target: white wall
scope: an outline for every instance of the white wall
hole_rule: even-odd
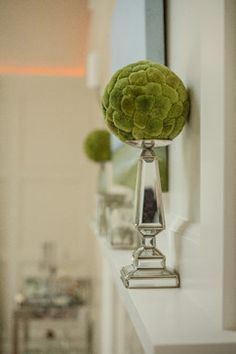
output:
[[[175,140],[170,149],[170,187],[168,212],[170,216],[170,223],[169,228],[175,233],[170,237],[175,240],[176,254],[175,262],[181,276],[182,291],[188,292],[189,296],[207,313],[216,327],[221,329],[224,324],[226,315],[228,327],[235,328],[233,317],[235,306],[235,287],[230,280],[235,278],[235,269],[234,265],[235,253],[235,244],[232,240],[235,233],[235,216],[232,208],[235,203],[233,179],[235,172],[228,173],[224,171],[225,162],[229,166],[229,160],[234,161],[232,147],[235,148],[235,139],[231,135],[230,145],[228,141],[234,126],[232,114],[235,100],[232,95],[234,82],[233,77],[235,70],[231,56],[233,52],[229,39],[235,41],[234,21],[235,7],[233,1],[213,0],[204,1],[188,0],[169,0],[167,8],[167,42],[168,64],[183,80],[189,89],[191,101],[191,112],[190,119],[185,128],[183,134]],[[227,75],[227,87],[230,98],[225,91],[225,71]],[[224,258],[223,250],[226,238],[228,240]],[[231,12],[231,22],[227,21]],[[228,132],[224,131],[226,122]],[[226,13],[225,4],[229,5]],[[231,63],[230,70],[227,63]],[[228,27],[225,33],[226,23]]]
[[[93,210],[94,193],[96,189],[96,182],[97,166],[88,160],[83,153],[82,145],[85,135],[100,124],[97,101],[94,93],[86,88],[83,80],[79,78],[58,78],[39,76],[5,76],[0,79],[0,94],[1,98],[0,117],[0,191],[1,195],[0,202],[1,236],[0,260],[5,264],[4,276],[1,280],[5,301],[1,305],[5,307],[8,326],[12,302],[14,293],[19,289],[22,277],[35,271],[40,253],[40,248],[43,241],[53,241],[57,243],[58,264],[62,272],[78,276],[94,276],[94,247],[89,227],[89,223]]]
[[[85,62],[89,27],[89,13],[86,0],[62,0],[52,1],[48,0],[42,1],[32,1],[11,0],[7,1],[0,1],[0,71],[5,67],[40,67],[44,66],[49,67],[73,67],[84,66]]]
[[[89,50],[97,55],[98,61],[99,72],[98,73],[100,85],[99,91],[102,96],[103,90],[110,78],[111,71],[111,18],[113,11],[115,0],[90,0],[91,6],[91,23],[89,41]]]
[[[236,225],[236,190],[235,186],[236,176],[236,166],[235,162],[236,144],[235,134],[236,130],[236,122],[235,118],[236,104],[236,72],[235,68],[236,56],[236,2],[233,0],[227,0],[225,3],[225,50],[227,55],[225,57],[225,90],[224,94],[225,102],[224,112],[225,116],[224,127],[224,134],[225,138],[224,147],[225,156],[224,167],[224,227],[225,235],[222,247],[224,251],[223,296],[223,319],[224,327],[228,329],[236,329],[236,278],[235,274],[236,266],[236,239],[235,235]]]

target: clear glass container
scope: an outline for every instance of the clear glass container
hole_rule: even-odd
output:
[[[133,216],[133,207],[131,202],[127,202],[119,205],[113,205],[109,208],[108,215],[109,222],[108,233],[108,242],[110,247],[114,249],[133,249],[138,246],[137,232],[132,222]]]
[[[118,207],[123,205],[126,203],[127,197],[125,194],[119,193],[110,193],[106,192],[108,193],[98,193],[96,197],[97,202],[96,203],[96,224],[97,232],[99,236],[107,237],[109,230],[109,212],[111,208]]]

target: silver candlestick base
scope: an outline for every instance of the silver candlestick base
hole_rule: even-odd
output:
[[[121,269],[121,278],[126,288],[174,288],[179,287],[180,283],[178,274],[166,268],[166,258],[156,247],[156,236],[165,229],[165,223],[159,170],[158,161],[154,148],[160,146],[168,145],[171,141],[163,140],[143,140],[137,141],[136,140],[126,142],[133,146],[141,148],[142,150],[138,163],[135,196],[135,226],[141,237],[141,247],[134,251],[132,259],[132,264],[125,266]]]

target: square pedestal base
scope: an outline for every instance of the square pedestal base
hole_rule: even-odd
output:
[[[165,268],[161,269],[137,269],[132,263],[131,265],[125,266],[121,269],[121,278],[126,288],[176,288],[180,286],[179,277],[176,273],[172,272]]]

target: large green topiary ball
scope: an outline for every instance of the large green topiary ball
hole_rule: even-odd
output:
[[[128,65],[119,70],[115,73],[106,87],[102,101],[103,110],[106,123],[112,132],[123,141],[129,140],[148,139],[174,139],[182,130],[186,120],[189,110],[189,101],[188,94],[183,83],[179,77],[166,66],[149,61],[141,61]]]
[[[96,162],[105,162],[111,160],[111,147],[110,136],[109,132],[105,130],[97,129],[88,134],[84,142],[84,150],[88,158]]]

